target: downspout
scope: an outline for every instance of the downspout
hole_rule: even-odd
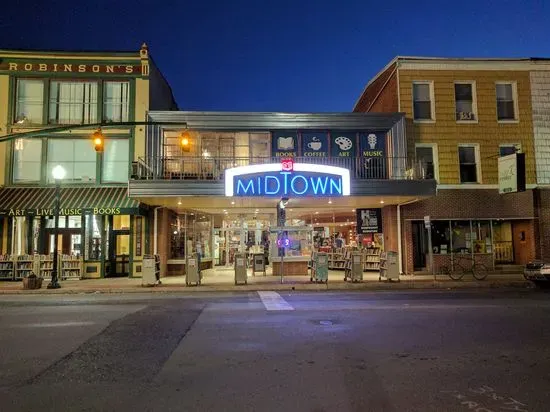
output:
[[[399,275],[403,274],[402,250],[402,243],[401,220],[401,206],[403,206],[418,202],[421,199],[416,198],[414,200],[402,203],[397,205],[397,218],[398,224],[397,228],[398,242],[398,259]]]
[[[158,243],[157,239],[158,225],[158,209],[161,209],[165,207],[160,206],[154,208],[154,230],[153,249],[154,255],[158,255]]]

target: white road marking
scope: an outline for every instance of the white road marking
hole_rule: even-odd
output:
[[[272,291],[258,291],[261,300],[265,307],[269,311],[291,311],[295,309],[276,292]]]
[[[87,321],[82,321],[80,322],[75,321],[71,322],[67,322],[45,323],[34,323],[28,324],[12,325],[12,327],[23,328],[38,328],[59,327],[63,327],[82,326],[86,326],[95,324],[95,322]]]

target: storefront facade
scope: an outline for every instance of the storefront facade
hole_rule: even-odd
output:
[[[310,258],[315,238],[321,233],[344,238],[347,245],[368,238],[373,241],[374,235],[391,250],[397,248],[397,216],[392,211],[396,204],[435,195],[435,181],[419,178],[419,169],[407,157],[403,115],[398,113],[380,115],[347,113],[323,114],[185,112],[152,112],[148,115],[158,126],[149,127],[146,155],[135,162],[129,186],[130,197],[148,206],[153,212],[151,244],[161,259],[161,273],[182,275],[186,257],[200,248],[203,266],[232,265],[235,252],[268,244],[270,260],[277,259],[275,229],[280,222],[277,205],[281,199],[289,199],[285,210],[286,226],[292,226],[293,238],[289,241],[287,253],[297,261]],[[369,208],[380,211],[382,222],[379,230],[365,232],[362,237],[358,238],[357,214]],[[183,127],[170,126],[175,123],[187,125]]]
[[[431,270],[428,263],[429,247],[424,219],[429,217],[431,223],[432,251],[434,255],[434,269],[449,263],[452,255],[469,255],[484,263],[486,267],[506,270],[506,266],[523,265],[533,259],[542,257],[544,249],[541,239],[548,237],[544,217],[544,190],[540,180],[543,165],[539,152],[546,135],[540,109],[545,104],[541,99],[545,76],[550,68],[547,62],[527,59],[494,60],[470,59],[398,58],[391,62],[374,78],[370,81],[354,107],[354,112],[404,112],[407,119],[408,154],[423,165],[423,173],[437,180],[437,197],[401,206],[404,257],[404,270],[409,273]],[[517,153],[524,153],[526,188],[524,192],[503,194],[499,192],[498,158]]]
[[[7,125],[0,136],[0,153],[6,167],[0,169],[0,204],[1,252],[12,260],[22,256],[40,255],[46,261],[57,245],[60,255],[80,261],[81,278],[111,276],[133,276],[140,273],[140,262],[148,250],[148,211],[146,206],[127,197],[127,186],[132,160],[144,154],[146,127],[132,124],[145,121],[145,114],[150,108],[171,109],[176,107],[170,88],[150,58],[147,46],[143,45],[139,51],[109,53],[0,51],[0,122]],[[51,169],[60,164],[67,174],[60,184],[60,211],[58,238],[54,240],[55,186]],[[104,137],[103,151],[95,150],[91,135],[99,129]]]

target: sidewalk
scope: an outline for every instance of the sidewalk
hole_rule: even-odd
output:
[[[343,271],[330,271],[328,284],[311,283],[308,276],[291,276],[285,277],[282,284],[279,276],[251,276],[250,272],[247,285],[234,285],[233,270],[216,269],[203,271],[202,285],[186,287],[184,276],[168,277],[161,278],[162,284],[153,287],[141,286],[141,278],[116,278],[60,281],[61,289],[52,290],[46,289],[47,281],[45,281],[41,290],[24,290],[21,281],[0,281],[0,294],[70,294],[93,293],[139,293],[148,292],[155,293],[180,292],[251,291],[266,290],[281,291],[288,290],[315,291],[338,290],[396,290],[419,289],[445,289],[504,288],[508,287],[523,288],[532,287],[532,283],[524,279],[522,274],[490,274],[484,281],[478,281],[466,275],[461,281],[454,281],[444,276],[439,276],[434,280],[433,276],[422,275],[410,276],[402,276],[400,282],[379,282],[377,273],[365,273],[363,282],[353,283],[343,281]]]

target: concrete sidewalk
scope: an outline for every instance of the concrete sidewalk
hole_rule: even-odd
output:
[[[394,290],[423,289],[500,288],[504,287],[527,288],[532,287],[532,283],[524,279],[522,274],[490,274],[484,281],[478,281],[470,276],[466,276],[460,281],[454,281],[447,277],[442,275],[436,277],[424,275],[402,275],[400,282],[378,282],[378,273],[364,273],[364,281],[356,283],[344,282],[342,271],[330,271],[328,284],[314,283],[310,282],[309,276],[289,276],[284,278],[282,284],[280,277],[271,275],[263,276],[249,276],[247,285],[234,285],[233,273],[231,269],[212,269],[203,271],[202,285],[185,287],[185,276],[167,277],[161,278],[162,284],[152,287],[142,286],[140,278],[112,278],[60,281],[61,288],[56,290],[50,290],[46,288],[48,281],[44,281],[42,289],[36,290],[24,290],[21,281],[0,281],[0,294],[64,294],[97,293],[182,292],[247,291],[270,290],[278,291],[291,290],[309,290],[314,291],[337,290]]]

